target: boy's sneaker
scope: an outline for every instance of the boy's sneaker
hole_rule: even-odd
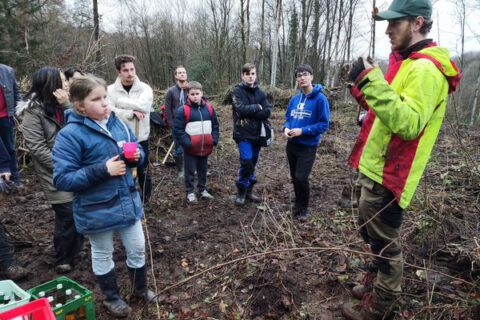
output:
[[[195,193],[191,192],[193,193],[188,193],[187,196],[187,201],[189,204],[193,204],[197,203],[197,199]]]
[[[214,196],[210,194],[207,190],[203,190],[201,193],[201,198],[204,199],[210,200],[214,199]]]
[[[14,280],[21,280],[29,276],[29,274],[28,270],[22,267],[15,263],[12,264],[12,265],[5,269],[3,275],[9,279]]]

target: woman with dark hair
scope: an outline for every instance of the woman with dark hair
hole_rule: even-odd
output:
[[[64,74],[66,78],[70,85],[71,83],[74,79],[79,77],[84,76],[84,74],[79,68],[75,66],[68,67],[70,68],[65,69]]]
[[[56,272],[61,273],[70,273],[75,258],[83,246],[83,235],[77,233],[73,219],[72,194],[67,192],[59,191],[53,186],[53,168],[52,151],[57,134],[64,125],[64,112],[70,104],[68,90],[68,83],[63,73],[57,67],[43,67],[34,73],[32,77],[32,86],[26,96],[29,100],[25,109],[22,124],[22,132],[28,149],[32,158],[33,165],[48,201],[52,206],[55,213],[55,222],[54,239]]]

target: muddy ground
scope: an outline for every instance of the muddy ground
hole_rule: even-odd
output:
[[[272,118],[277,130],[275,145],[262,150],[257,172],[258,183],[256,190],[265,200],[261,205],[248,204],[242,208],[234,207],[235,178],[238,167],[238,154],[231,138],[230,106],[216,107],[221,124],[221,143],[212,155],[208,185],[216,200],[191,206],[186,204],[183,183],[177,179],[174,168],[160,164],[166,151],[160,147],[158,156],[152,154],[153,194],[153,212],[148,214],[145,221],[147,244],[150,287],[159,294],[159,304],[147,307],[136,301],[131,302],[134,312],[130,319],[341,319],[339,305],[350,297],[349,289],[360,280],[367,257],[362,252],[363,245],[356,231],[355,210],[350,207],[342,208],[339,203],[342,193],[349,195],[348,187],[355,175],[345,162],[358,130],[354,123],[354,107],[349,105],[333,106],[331,129],[320,144],[311,177],[311,210],[313,214],[307,223],[293,222],[290,217],[293,196],[285,153],[285,140],[280,133],[284,110],[276,109]],[[479,192],[480,133],[457,129],[450,120],[445,123],[431,162],[419,187],[416,198],[406,213],[403,230],[404,250],[407,264],[405,268],[404,289],[396,319],[479,319],[478,260],[476,240],[480,226]],[[18,285],[26,289],[57,277],[52,262],[53,212],[46,203],[32,169],[27,166],[24,170],[26,193],[2,198],[2,219],[16,248],[16,254],[20,264],[31,270],[32,276]],[[101,305],[102,295],[91,270],[88,253],[68,276],[94,292],[97,319],[112,319]],[[114,258],[122,294],[128,297],[129,290],[123,249],[118,241]],[[169,137],[159,143],[165,146]]]

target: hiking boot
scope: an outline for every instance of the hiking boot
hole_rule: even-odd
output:
[[[125,301],[120,297],[115,274],[113,269],[105,275],[96,276],[105,297],[103,304],[113,316],[121,318],[127,318],[131,312],[131,309]]]
[[[254,203],[259,203],[261,202],[261,198],[257,196],[254,194],[253,193],[251,188],[247,190],[246,199],[247,199]]]
[[[378,270],[376,263],[370,263],[367,267],[367,271],[366,271],[362,280],[362,284],[357,285],[352,288],[351,291],[352,295],[357,299],[361,300],[366,293],[371,292],[372,292],[373,288],[373,281],[375,278],[376,274]]]
[[[25,278],[29,276],[29,271],[15,263],[12,264],[12,265],[5,269],[3,273],[6,278],[17,281]]]
[[[201,198],[207,200],[213,200],[214,198],[214,196],[210,194],[207,190],[203,190],[201,193]]]
[[[357,304],[353,304],[351,301],[343,304],[341,307],[342,314],[346,319],[353,320],[385,320],[390,319],[394,316],[393,311],[394,299],[382,299],[374,292],[369,292],[364,295],[361,301]]]
[[[193,193],[188,193],[187,196],[187,202],[190,204],[195,204],[197,203],[197,199],[195,193],[191,192]]]
[[[310,211],[307,209],[295,209],[295,207],[292,213],[294,219],[299,221],[300,222],[307,222],[310,215]]]
[[[247,196],[247,192],[246,188],[242,187],[238,187],[238,191],[235,200],[235,205],[242,206],[245,204],[246,196]]]
[[[72,269],[72,266],[69,264],[58,264],[60,265],[56,265],[55,269],[56,273],[61,274],[65,274],[69,273]]]

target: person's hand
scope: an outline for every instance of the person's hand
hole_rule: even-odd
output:
[[[370,57],[359,57],[352,65],[350,70],[349,73],[349,77],[352,82],[355,82],[360,74],[365,70],[368,69],[378,66],[378,64]]]
[[[140,159],[140,150],[141,149],[137,148],[135,154],[134,152],[134,156],[133,160],[136,162],[138,162]]]
[[[288,128],[285,128],[284,131],[284,135],[288,138],[290,138],[290,131],[292,131]]]
[[[290,129],[289,136],[290,138],[295,137],[301,136],[302,134],[302,129],[298,128],[296,128],[291,130]]]
[[[145,114],[143,112],[137,111],[133,111],[134,115],[137,119],[142,120],[145,118]]]
[[[126,172],[126,165],[124,161],[123,160],[119,160],[119,155],[116,155],[108,160],[106,163],[107,170],[111,177],[112,176],[120,176],[125,174]]]
[[[11,175],[11,173],[9,172],[1,172],[0,174],[0,178],[6,181],[10,181]]]
[[[69,101],[69,92],[63,89],[56,89],[53,93],[57,101],[60,105],[66,105]]]

